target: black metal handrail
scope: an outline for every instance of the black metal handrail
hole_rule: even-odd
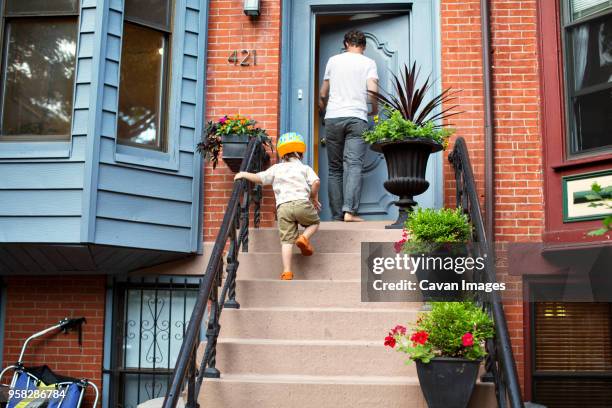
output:
[[[496,395],[499,408],[524,408],[516,366],[512,350],[511,342],[501,298],[495,290],[489,293],[480,290],[476,295],[476,301],[493,317],[495,328],[495,337],[487,342],[487,358],[485,365],[488,374],[495,384]],[[453,151],[449,156],[449,160],[453,166],[455,173],[457,206],[462,208],[470,218],[474,228],[474,240],[477,244],[476,248],[485,258],[485,273],[474,278],[484,283],[496,283],[495,262],[495,250],[491,241],[492,237],[487,237],[474,177],[466,143],[461,137],[456,140]]]
[[[223,308],[240,308],[239,304],[236,300],[236,279],[238,267],[238,254],[240,250],[248,252],[248,241],[251,200],[253,201],[253,221],[256,229],[259,225],[262,188],[243,179],[233,183],[233,188],[223,220],[216,238],[204,277],[200,285],[197,299],[178,356],[169,388],[163,403],[163,408],[175,408],[182,393],[186,391],[186,408],[198,408],[197,397],[205,377],[218,378],[220,373],[216,366],[216,349],[220,328],[219,320]],[[255,172],[262,170],[267,154],[260,139],[254,137],[249,143],[241,165],[241,171]],[[200,329],[204,321],[208,304],[210,304],[207,322],[206,349],[198,366],[196,360],[196,353],[200,340]],[[223,278],[224,263],[223,254],[228,243],[225,281],[219,297],[219,291]]]

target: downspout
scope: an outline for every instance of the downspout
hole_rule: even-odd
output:
[[[485,139],[484,143],[485,155],[485,231],[487,239],[491,242],[495,241],[494,231],[495,179],[495,173],[494,152],[495,141],[493,109],[491,50],[490,2],[490,0],[480,0],[481,21],[482,43],[482,55],[484,90],[484,111]]]

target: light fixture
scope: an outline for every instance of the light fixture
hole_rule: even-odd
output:
[[[260,15],[260,0],[244,0],[244,5],[243,10],[246,15],[254,17]]]

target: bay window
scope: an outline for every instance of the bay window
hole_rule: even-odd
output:
[[[171,17],[171,0],[125,0],[125,9],[120,79],[119,104],[118,143],[162,151],[167,151],[166,122],[170,51]]]
[[[75,73],[78,14],[78,0],[62,0],[51,2],[44,0],[23,1],[17,0],[7,0],[4,7],[3,46],[0,99],[1,108],[0,123],[0,141],[37,141],[70,140]]]
[[[568,0],[565,4],[564,31],[567,108],[568,136],[567,150],[569,157],[612,151],[612,138],[609,133],[612,128],[612,0]]]

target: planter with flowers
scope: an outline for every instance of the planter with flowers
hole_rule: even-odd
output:
[[[272,142],[264,129],[256,127],[256,121],[239,115],[228,116],[226,115],[215,121],[208,121],[202,140],[198,145],[198,151],[211,161],[214,169],[217,165],[220,152],[223,160],[233,172],[238,172],[248,144],[251,138],[260,138],[263,143],[272,149]]]
[[[381,153],[385,156],[388,170],[388,179],[384,184],[385,189],[392,194],[399,196],[399,200],[394,203],[400,208],[398,220],[387,228],[401,229],[408,214],[416,204],[414,196],[424,193],[430,185],[425,176],[428,160],[431,154],[445,149],[448,145],[448,140],[454,131],[437,124],[439,122],[457,113],[452,111],[456,106],[446,106],[441,110],[442,105],[453,100],[451,90],[447,89],[426,100],[424,96],[431,91],[432,85],[429,78],[420,86],[417,85],[418,73],[415,63],[410,70],[405,64],[403,74],[399,77],[393,74],[394,80],[395,94],[384,92],[368,92],[383,105],[383,119],[376,117],[374,129],[365,132],[364,137],[374,151]]]
[[[426,254],[431,257],[442,258],[446,262],[450,258],[466,257],[469,251],[466,244],[470,241],[473,232],[471,224],[466,214],[459,208],[425,209],[420,208],[410,213],[405,223],[402,239],[395,244],[395,248],[398,253],[415,254]],[[454,270],[450,271],[437,268],[433,265],[419,267],[416,271],[416,276],[419,281],[426,280],[437,287],[445,283],[457,284],[460,288],[462,279],[470,280],[471,276],[469,272],[464,276],[465,271]],[[453,301],[462,300],[462,291],[440,290],[433,291],[429,290],[421,292],[425,301]]]
[[[404,326],[397,326],[391,330],[385,339],[384,345],[408,355],[408,363],[415,360],[417,367],[417,373],[422,391],[429,408],[467,408],[477,379],[481,362],[486,357],[485,342],[494,336],[494,327],[492,319],[481,308],[470,302],[437,302],[432,304],[432,311],[421,314],[410,333]]]

